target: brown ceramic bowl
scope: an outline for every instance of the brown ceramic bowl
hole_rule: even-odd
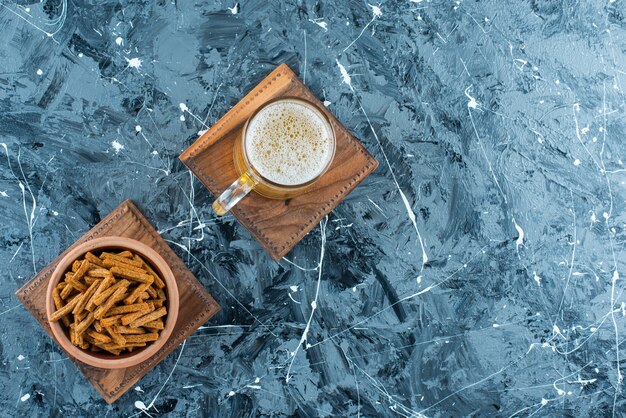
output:
[[[104,250],[129,250],[140,255],[158,273],[165,283],[167,313],[164,326],[157,340],[148,344],[147,346],[129,353],[117,355],[101,352],[94,352],[82,349],[71,344],[68,330],[62,325],[61,321],[49,322],[53,334],[56,340],[66,352],[78,360],[94,367],[109,369],[125,368],[134,366],[146,360],[158,352],[167,341],[173,330],[177,319],[179,307],[179,293],[174,275],[165,260],[155,251],[144,243],[133,239],[122,237],[103,237],[88,241],[77,246],[63,257],[53,272],[47,289],[46,300],[46,310],[48,318],[55,310],[52,294],[55,287],[64,277],[65,272],[69,271],[74,261],[84,256],[88,251],[97,252]]]

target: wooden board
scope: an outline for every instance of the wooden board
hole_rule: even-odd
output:
[[[363,180],[379,165],[377,161],[349,132],[297,77],[287,65],[281,64],[179,157],[183,162],[215,196],[221,194],[238,176],[233,160],[233,150],[236,139],[240,134],[244,124],[254,111],[268,101],[280,97],[299,97],[317,104],[329,118],[336,132],[336,155],[330,168],[307,193],[285,201],[268,199],[253,192],[242,200],[231,212],[240,221],[271,255],[275,259],[279,259],[286,254]]]
[[[46,316],[45,298],[47,286],[52,272],[62,257],[78,244],[97,237],[108,236],[120,236],[132,238],[147,244],[163,257],[175,275],[180,295],[180,305],[178,318],[174,331],[162,349],[152,357],[140,364],[131,368],[111,370],[96,368],[80,362],[68,355],[87,379],[101,395],[108,404],[116,400],[168,355],[200,326],[220,310],[219,306],[175,253],[171,249],[133,203],[127,199],[86,234],[66,250],[15,293],[18,298],[54,340]]]

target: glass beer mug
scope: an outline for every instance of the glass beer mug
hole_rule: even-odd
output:
[[[316,105],[298,98],[282,98],[266,103],[249,118],[235,144],[234,153],[234,162],[240,177],[231,184],[215,201],[212,206],[217,215],[223,215],[248,194],[253,191],[271,199],[289,199],[308,190],[330,167],[335,153],[336,142],[334,130],[329,119]]]

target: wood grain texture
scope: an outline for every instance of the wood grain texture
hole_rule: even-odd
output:
[[[289,200],[274,200],[252,193],[235,206],[231,212],[276,260],[283,257],[349,193],[378,166],[377,160],[349,132],[297,77],[287,65],[281,64],[181,155],[181,160],[215,196],[219,195],[238,177],[233,160],[234,145],[246,121],[254,111],[270,100],[281,97],[298,97],[315,103],[328,117],[336,133],[336,153],[330,169],[305,193]]]
[[[108,370],[89,366],[70,357],[78,368],[101,395],[108,404],[114,402],[170,353],[200,326],[220,310],[219,306],[175,253],[171,249],[133,203],[127,199],[86,234],[61,254],[56,259],[16,292],[16,296],[20,300],[53,339],[46,315],[45,303],[46,291],[50,275],[63,256],[78,244],[101,236],[120,236],[132,238],[147,244],[160,254],[168,263],[176,278],[180,295],[180,305],[178,319],[174,330],[170,338],[159,352],[141,364],[127,369]]]

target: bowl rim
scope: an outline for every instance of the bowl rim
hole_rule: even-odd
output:
[[[59,262],[50,277],[46,294],[46,319],[57,342],[66,352],[76,359],[91,366],[108,369],[115,369],[132,367],[148,359],[158,352],[167,342],[175,327],[179,309],[179,293],[175,277],[169,265],[159,253],[146,244],[132,238],[117,236],[107,236],[89,240],[78,245],[67,253]],[[55,310],[52,294],[55,286],[59,283],[63,275],[74,261],[90,251],[101,249],[117,248],[136,252],[143,256],[159,270],[166,285],[168,296],[168,311],[164,327],[158,338],[144,349],[124,358],[113,358],[109,359],[93,356],[87,351],[75,346],[71,343],[59,321],[52,322],[48,319]]]

